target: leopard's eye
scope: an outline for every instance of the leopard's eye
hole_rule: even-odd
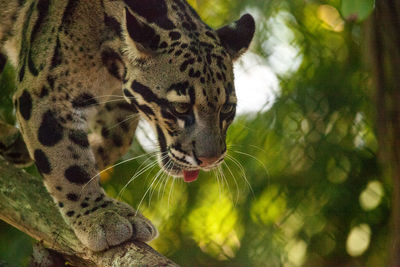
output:
[[[221,111],[222,114],[228,114],[234,111],[235,107],[235,104],[233,104],[227,103],[223,105]]]
[[[179,115],[188,114],[191,109],[191,104],[187,103],[173,103],[172,106],[173,112]]]

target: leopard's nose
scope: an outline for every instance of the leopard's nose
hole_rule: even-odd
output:
[[[221,158],[219,157],[199,157],[199,159],[201,162],[200,167],[207,167],[214,164],[215,163]]]

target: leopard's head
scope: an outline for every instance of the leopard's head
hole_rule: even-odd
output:
[[[233,63],[248,47],[255,32],[255,24],[251,15],[245,15],[233,24],[214,30],[203,23],[193,9],[182,0],[151,0],[147,1],[129,0],[125,9],[125,56],[129,58],[123,92],[127,101],[136,107],[139,111],[151,124],[157,135],[160,149],[159,162],[164,170],[174,176],[183,177],[187,183],[196,180],[200,170],[210,170],[222,162],[226,153],[226,133],[235,116],[237,102],[234,85]]]

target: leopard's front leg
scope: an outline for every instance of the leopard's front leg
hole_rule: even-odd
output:
[[[87,106],[95,104],[95,100],[89,99],[89,93],[69,94],[73,90],[61,92],[54,91],[38,94],[33,90],[22,89],[15,95],[15,104],[17,108],[17,116],[21,127],[22,133],[30,154],[44,178],[44,184],[55,201],[67,223],[71,226],[82,243],[93,251],[100,251],[121,243],[132,238],[139,240],[146,241],[153,239],[158,233],[151,222],[135,211],[129,205],[117,201],[107,196],[99,184],[98,170],[96,169],[95,158],[89,144],[87,132]],[[71,101],[62,101],[67,94]]]

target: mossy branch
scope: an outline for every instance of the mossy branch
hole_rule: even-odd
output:
[[[100,253],[94,253],[85,248],[76,237],[72,229],[67,226],[54,203],[45,188],[40,178],[30,175],[24,171],[16,168],[12,165],[0,158],[0,219],[1,219],[22,231],[39,241],[47,248],[52,251],[55,251],[58,256],[76,266],[177,266],[177,265],[157,252],[149,246],[143,243],[137,242],[128,242]],[[54,263],[47,262],[48,265],[54,265]]]

